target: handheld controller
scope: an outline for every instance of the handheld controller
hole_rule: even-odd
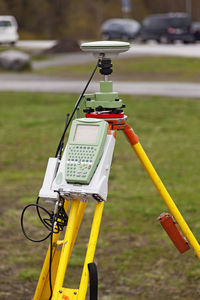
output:
[[[45,178],[50,178],[48,182],[44,180],[43,185],[38,196],[44,200],[53,202],[57,200],[59,194],[64,198],[68,200],[74,199],[78,199],[82,201],[86,201],[90,199],[94,199],[99,201],[106,200],[108,189],[108,178],[111,165],[115,142],[114,131],[108,131],[108,124],[106,121],[99,119],[82,118],[73,121],[67,144],[62,157],[61,161],[57,164],[57,158],[53,158],[49,159],[49,163],[46,170]],[[54,170],[48,166],[54,162]]]
[[[65,164],[65,177],[66,181],[72,183],[76,183],[89,184],[90,181],[94,173],[102,155],[108,128],[108,123],[104,121],[96,119],[89,119],[85,118],[83,119],[77,119],[73,121],[69,137],[66,151]]]

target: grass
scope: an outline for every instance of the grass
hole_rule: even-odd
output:
[[[167,209],[121,132],[117,132],[117,142],[109,182],[109,195],[105,207],[95,259],[98,265],[100,288],[100,299],[110,300],[118,299],[199,299],[200,272],[199,263],[192,250],[180,255],[176,250],[156,219],[159,214]],[[0,249],[2,260],[0,279],[0,298],[4,300],[14,294],[18,300],[30,299],[33,295],[48,245],[48,241],[41,244],[33,244],[26,240],[21,232],[20,223],[20,214],[25,205],[34,201],[41,186],[48,157],[53,156],[64,127],[66,113],[71,111],[76,101],[77,95],[26,93],[17,93],[5,92],[0,94],[0,139],[1,143],[0,162],[1,216]],[[200,176],[199,150],[200,146],[199,131],[200,101],[189,99],[184,100],[158,97],[139,97],[123,96],[124,101],[127,107],[128,122],[139,136],[142,145],[149,156],[163,181],[195,235],[199,238],[200,222],[199,214]],[[81,273],[81,265],[87,244],[90,225],[94,207],[94,203],[89,203],[84,218],[78,242],[70,262],[69,275],[66,279],[65,287],[77,287]],[[33,232],[36,224],[34,219],[27,227]]]
[[[166,57],[133,57],[129,58],[119,59],[113,60],[113,68],[114,72],[112,78],[119,80],[126,81],[183,81],[200,82],[200,60],[197,58]],[[74,65],[65,65],[45,68],[34,71],[39,74],[57,76],[67,78],[80,78],[88,78],[88,72],[91,72],[94,66],[94,63],[86,63],[88,64]]]

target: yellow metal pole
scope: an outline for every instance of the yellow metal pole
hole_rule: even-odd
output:
[[[44,300],[40,298],[42,297],[41,296],[44,288],[45,288],[45,284],[47,276],[49,276],[49,270],[50,252],[50,246],[49,246],[45,259],[42,269],[39,279],[34,296],[33,300],[40,300],[38,299]],[[56,244],[59,238],[60,233],[56,234],[53,234],[53,250],[52,257],[53,257],[55,252],[56,246]],[[65,211],[67,212],[68,208],[70,202],[69,201],[65,201],[64,206]],[[49,285],[49,282],[48,283]]]
[[[89,277],[88,264],[93,262],[99,232],[100,228],[101,220],[103,212],[104,205],[104,201],[97,203],[95,210],[92,226],[89,241],[85,260],[81,279],[78,296],[78,300],[85,300],[88,285]]]
[[[68,223],[63,243],[62,251],[61,254],[58,268],[53,292],[52,300],[56,300],[59,299],[60,293],[62,293],[62,289],[64,278],[68,263],[71,251],[71,247],[73,242],[73,235],[75,231],[75,227],[77,223],[77,214],[79,206],[79,201],[77,200],[73,200],[71,204],[71,207],[69,215]]]
[[[49,247],[47,252],[43,266],[38,283],[36,289],[33,300],[37,300],[41,299],[42,300],[41,297],[44,287],[45,287],[46,279],[49,273],[49,269],[50,255],[50,247]],[[54,256],[56,243],[57,243],[60,233],[53,236],[53,250],[52,257]],[[49,282],[48,283],[49,285]]]
[[[74,229],[73,238],[70,254],[71,257],[71,253],[74,246],[74,244],[76,240],[77,235],[80,227],[80,223],[81,224],[85,209],[87,205],[87,202],[80,202],[77,215],[77,221]]]
[[[157,174],[149,159],[143,149],[140,143],[138,142],[132,146],[137,156],[146,170],[147,172],[164,201],[167,206],[179,225],[184,234],[193,248],[198,258],[200,259],[200,246],[198,242],[191,231],[181,214],[166,189],[161,180]]]

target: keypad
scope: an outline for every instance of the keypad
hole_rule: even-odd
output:
[[[95,160],[96,152],[97,148],[96,146],[78,145],[69,145],[69,147],[67,151],[66,170],[66,179],[68,180],[79,179],[84,181],[87,178],[90,171],[92,167],[92,165]]]

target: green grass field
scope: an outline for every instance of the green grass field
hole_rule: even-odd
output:
[[[117,59],[113,60],[113,71],[112,78],[117,80],[128,81],[171,81],[200,82],[200,60],[197,58],[166,57],[153,57],[134,57],[121,59]],[[45,68],[33,71],[36,73],[47,75],[57,76],[67,78],[77,78],[88,78],[89,74],[94,67],[94,63],[85,63],[87,64],[75,65],[65,65]],[[101,78],[99,75],[97,78]]]
[[[162,211],[168,211],[161,198],[143,169],[125,138],[121,132],[117,132],[117,141],[109,183],[109,195],[105,207],[95,260],[98,266],[99,275],[100,295],[100,300],[167,299],[198,299],[200,295],[200,265],[192,250],[180,255],[156,219]],[[1,145],[0,160],[1,218],[0,247],[1,259],[0,288],[0,299],[5,300],[14,297],[19,300],[29,300],[33,295],[48,245],[47,241],[41,244],[35,244],[26,240],[21,231],[20,224],[20,214],[25,205],[35,201],[42,183],[48,157],[54,156],[58,142],[63,130],[66,114],[72,110],[78,96],[60,94],[18,93],[5,92],[0,94],[0,137]],[[200,157],[199,153],[200,145],[200,104],[199,100],[152,97],[140,97],[122,96],[127,108],[125,112],[128,116],[128,121],[140,138],[140,141],[170,193],[198,240],[200,233],[200,210],[199,206],[200,192]],[[66,279],[65,287],[77,287],[78,282],[81,274],[83,257],[88,238],[94,204],[89,202],[77,244],[70,263],[70,275]],[[32,232],[37,224],[34,219],[29,228]]]

